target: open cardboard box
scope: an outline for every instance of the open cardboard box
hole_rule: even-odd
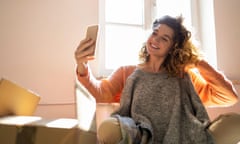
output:
[[[77,119],[42,119],[41,117],[29,116],[8,116],[0,118],[0,144],[96,144],[96,133],[91,131],[85,131],[79,128]]]
[[[36,116],[32,116],[35,110],[40,99],[38,95],[29,90],[24,88],[13,82],[6,79],[1,79],[0,82],[0,144],[96,144],[96,132],[89,130],[83,130],[79,124],[79,120],[75,119],[69,119],[65,118],[57,119],[48,119]]]
[[[33,115],[34,112],[40,99],[40,97],[36,94],[29,90],[24,88],[13,82],[3,78],[0,81],[0,116],[13,115],[24,115],[26,116]]]

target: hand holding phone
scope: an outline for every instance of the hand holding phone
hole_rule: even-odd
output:
[[[90,56],[94,56],[95,54],[96,45],[97,41],[98,33],[99,26],[97,25],[90,25],[92,26],[88,26],[86,36],[87,38],[91,38],[94,42],[94,44],[90,47],[88,48],[92,51],[91,52]]]

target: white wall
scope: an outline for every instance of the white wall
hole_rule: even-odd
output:
[[[240,17],[239,15],[240,11],[239,6],[240,8],[240,1],[238,0],[215,0],[215,12],[216,32],[216,36],[217,44],[216,42],[217,50],[217,55],[218,67],[224,71],[227,75],[233,79],[237,79],[240,80],[240,64],[239,60],[240,54],[240,27],[239,29],[240,23]]]
[[[223,71],[230,79],[238,82],[235,86],[239,94],[240,94],[240,64],[239,60],[240,54],[240,30],[239,25],[240,27],[240,19],[239,14],[240,10],[239,8],[240,4],[240,0],[214,0],[215,25],[216,37],[217,62],[217,67],[218,65],[219,70]],[[212,118],[213,118],[222,113],[231,112],[236,112],[240,113],[240,98],[239,101],[236,105],[230,107],[222,108],[209,108],[208,110],[211,117]]]
[[[40,103],[36,112],[36,115],[48,117],[75,117],[75,67],[74,52],[79,43],[80,39],[84,37],[86,26],[98,22],[98,0],[42,0],[0,0],[0,77],[4,77],[21,85],[39,94],[41,97]]]

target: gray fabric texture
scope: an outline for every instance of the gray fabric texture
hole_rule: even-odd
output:
[[[120,123],[123,139],[120,143],[128,144],[132,143],[151,144],[210,144],[214,143],[212,137],[207,129],[209,122],[209,117],[199,97],[195,91],[189,76],[185,74],[184,78],[171,77],[166,73],[151,73],[145,72],[137,68],[128,78],[121,97],[120,108],[111,116],[117,117]],[[139,131],[141,133],[144,128],[151,133],[147,141],[143,142],[141,137],[138,136]],[[143,133],[142,137],[144,137]]]

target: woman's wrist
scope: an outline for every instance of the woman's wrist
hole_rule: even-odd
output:
[[[88,66],[86,62],[86,64],[84,63],[80,64],[78,64],[77,69],[77,74],[82,77],[89,75],[88,74]]]

